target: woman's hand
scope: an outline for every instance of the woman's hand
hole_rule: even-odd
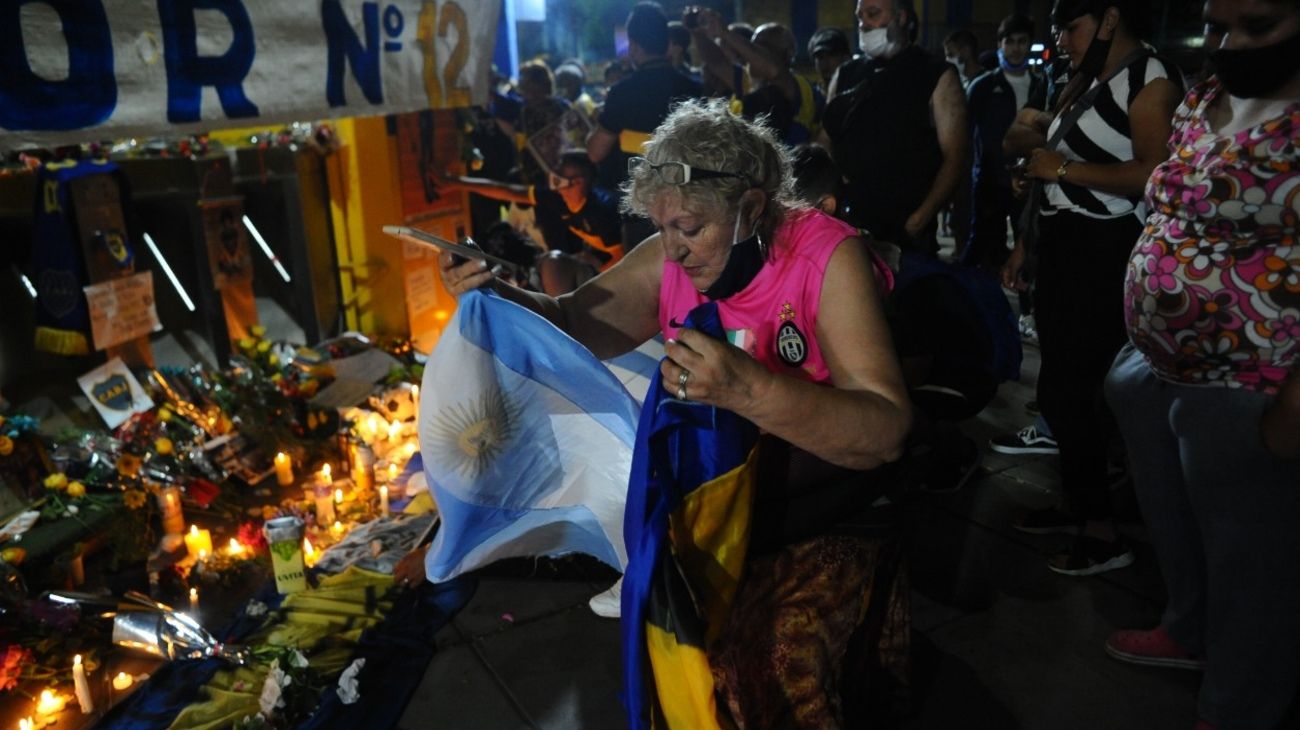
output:
[[[428,549],[428,544],[415,549],[402,558],[394,568],[394,584],[401,588],[406,588],[419,585],[426,580],[426,576],[424,564],[426,554]]]
[[[1040,179],[1049,182],[1059,182],[1057,172],[1066,159],[1061,152],[1039,148],[1032,151],[1025,171],[1028,177]]]
[[[1024,266],[1026,254],[1023,239],[1017,237],[1015,245],[1008,259],[1004,264],[1001,270],[1001,282],[1004,287],[1010,290],[1024,292],[1028,287],[1027,283],[1023,280],[1020,274]]]
[[[1280,391],[1275,400],[1263,414],[1260,425],[1261,436],[1267,450],[1282,460],[1300,459],[1300,375],[1293,374],[1290,380]]]
[[[494,279],[495,275],[486,262],[480,259],[469,259],[459,264],[455,262],[455,256],[449,252],[439,253],[439,268],[444,286],[448,292],[457,298],[466,292],[483,286],[489,283]]]
[[[724,341],[712,338],[696,330],[681,329],[676,340],[668,340],[665,346],[667,357],[660,367],[664,388],[679,398],[683,391],[687,400],[702,402],[744,415],[753,403],[762,398],[762,392],[773,375],[742,350]]]

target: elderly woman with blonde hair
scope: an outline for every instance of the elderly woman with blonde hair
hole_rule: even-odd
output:
[[[660,365],[663,386],[674,398],[723,408],[753,423],[786,460],[760,475],[745,569],[730,618],[707,650],[720,713],[740,727],[833,726],[844,722],[837,690],[848,641],[865,616],[875,560],[873,543],[842,527],[846,519],[869,506],[881,494],[870,474],[900,456],[911,421],[910,406],[880,304],[871,256],[854,228],[794,202],[788,153],[768,127],[736,117],[721,102],[691,101],[676,107],[631,165],[623,207],[651,219],[657,232],[617,264],[571,293],[554,298],[505,286],[481,261],[457,262],[445,254],[440,265],[445,286],[456,295],[484,286],[543,315],[603,359],[621,354],[662,332],[667,356]],[[693,309],[715,303],[726,339],[683,326]]]

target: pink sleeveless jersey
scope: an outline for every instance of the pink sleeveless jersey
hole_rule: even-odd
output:
[[[827,263],[840,241],[858,234],[853,227],[817,211],[795,211],[778,230],[773,255],[744,290],[718,303],[720,316],[730,342],[746,351],[771,371],[818,383],[830,383],[831,376],[815,337],[818,310]],[[675,338],[681,323],[692,309],[708,299],[695,289],[679,263],[665,260],[659,302],[659,322],[665,338]]]

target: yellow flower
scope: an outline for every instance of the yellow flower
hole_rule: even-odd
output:
[[[162,408],[159,412],[158,416],[160,420],[164,422],[168,422],[172,419],[174,415],[170,409],[166,408]]]
[[[13,440],[9,437],[4,435],[0,435],[0,456],[8,456],[13,452],[14,446]]]
[[[257,353],[264,354],[270,351],[271,343],[267,341],[260,341],[257,346]]]
[[[65,474],[60,472],[51,474],[44,479],[44,486],[48,489],[58,491],[64,490],[68,485],[68,480]]]
[[[129,453],[124,453],[116,460],[116,467],[120,475],[128,478],[137,476],[143,463],[139,457]]]
[[[265,326],[257,325],[251,328],[250,331],[253,336],[257,338],[261,338],[265,336],[266,332]]]
[[[246,351],[251,349],[255,346],[256,342],[251,338],[242,338],[238,343],[239,349]]]
[[[67,485],[66,490],[67,495],[72,498],[77,499],[84,497],[86,494],[86,487],[80,481],[73,481]]]
[[[140,490],[126,490],[123,495],[123,502],[125,506],[131,509],[138,509],[144,506],[147,498],[144,492]]]
[[[168,438],[164,437],[159,437],[154,443],[155,452],[159,455],[169,455],[173,453],[174,449],[172,441]]]
[[[268,361],[268,365],[272,366],[276,366],[279,364],[279,360],[278,355],[274,354],[269,355]]]

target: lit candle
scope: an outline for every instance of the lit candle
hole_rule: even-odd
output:
[[[201,530],[195,525],[191,525],[189,532],[184,537],[185,542],[189,556],[196,560],[202,560],[212,553],[213,545],[210,531],[206,529]]]
[[[199,595],[196,587],[191,587],[189,591],[189,601],[191,617],[197,619],[199,614]]]
[[[336,507],[341,506],[344,500],[344,494],[342,488],[336,488],[334,492],[334,502]]]
[[[29,716],[30,717],[19,719],[19,730],[35,730],[35,724],[33,719]]]
[[[388,427],[388,440],[391,442],[395,442],[401,438],[403,425],[400,421],[392,421]]]
[[[228,554],[232,557],[242,556],[245,549],[243,545],[235,538],[231,538],[228,547]]]
[[[372,442],[376,441],[380,432],[379,419],[377,415],[372,412],[367,419],[366,423],[368,434],[368,441]]]
[[[333,524],[330,529],[332,534],[336,537],[342,536],[344,530],[343,526],[340,521],[336,520]]]
[[[420,387],[418,384],[413,384],[411,390],[412,400],[418,412],[419,401]]]
[[[332,469],[330,463],[325,463],[320,470],[318,477],[318,483],[322,485],[329,486],[333,484]]]
[[[313,567],[317,559],[317,553],[314,547],[308,538],[304,537],[303,541],[304,563],[307,567]]]
[[[381,516],[388,517],[390,513],[388,488],[386,484],[379,487],[380,503]]]
[[[388,466],[388,480],[390,483],[396,481],[396,480],[400,473],[400,471],[396,463],[390,463]]]
[[[132,676],[124,672],[120,672],[112,679],[112,685],[115,690],[119,691],[123,691],[130,688],[133,684],[134,680]]]
[[[73,672],[74,688],[77,699],[83,714],[88,714],[94,712],[94,703],[89,688],[86,674],[81,655],[77,654],[74,658]]]
[[[294,477],[291,460],[289,456],[283,452],[278,452],[274,459],[277,481],[280,486],[288,486],[294,484]]]
[[[38,715],[46,716],[56,714],[62,712],[66,705],[66,697],[57,694],[51,689],[44,689],[38,699],[37,710]]]

